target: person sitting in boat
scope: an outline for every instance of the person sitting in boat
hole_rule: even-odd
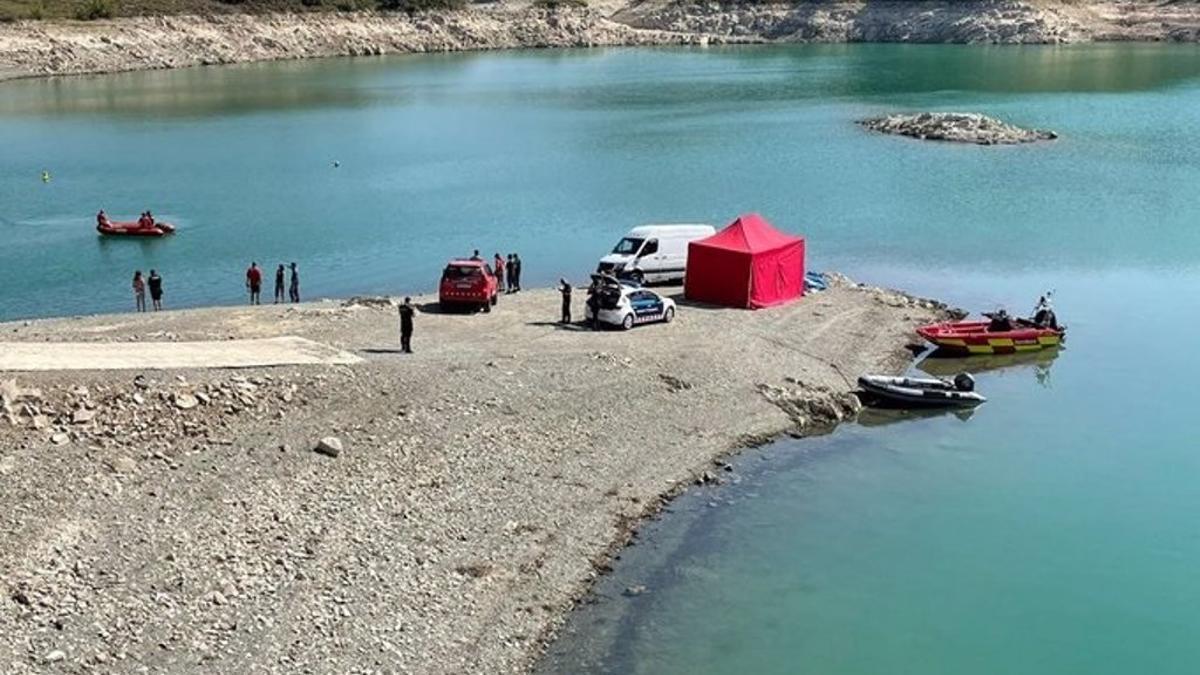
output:
[[[990,322],[988,328],[988,332],[1005,332],[1013,330],[1013,322],[1005,309],[1000,309],[990,315]]]
[[[106,227],[108,224],[108,218],[104,210],[102,208],[98,213],[96,217],[98,226],[102,227]]]
[[[148,210],[145,215],[146,215],[147,221],[149,227],[153,227],[156,225],[154,215]]]
[[[1050,301],[1049,294],[1045,294],[1040,297],[1034,310],[1033,319],[1033,323],[1039,327],[1044,328],[1058,329],[1058,323]]]

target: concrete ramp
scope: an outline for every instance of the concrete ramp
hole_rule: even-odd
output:
[[[286,336],[277,338],[190,342],[56,343],[0,342],[0,371],[29,371],[236,368],[291,365],[354,364],[363,360],[352,354],[299,337]]]

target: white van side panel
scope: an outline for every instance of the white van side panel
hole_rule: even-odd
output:
[[[625,258],[623,262],[625,271],[640,271],[647,282],[663,282],[683,279],[686,269],[688,246],[690,242],[710,236],[715,233],[715,228],[708,225],[643,225],[631,229],[624,237],[656,241],[659,249],[654,253],[646,256]],[[616,257],[610,254],[605,258],[617,263]]]

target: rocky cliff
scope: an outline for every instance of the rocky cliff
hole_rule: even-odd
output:
[[[25,76],[110,72],[267,60],[416,52],[523,48],[747,42],[880,42],[1053,43],[1124,40],[1155,41],[1197,41],[1200,37],[1200,2],[1057,3],[977,0],[822,2],[731,4],[693,2],[598,0],[588,7],[545,9],[521,2],[478,3],[465,10],[412,15],[371,12],[200,16],[139,17],[90,22],[19,22],[0,25],[0,79]]]

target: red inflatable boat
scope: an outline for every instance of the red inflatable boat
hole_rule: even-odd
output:
[[[1060,345],[1065,337],[1065,328],[1042,327],[1024,319],[1014,319],[1010,330],[996,331],[990,329],[991,321],[970,321],[941,323],[924,326],[917,329],[917,333],[942,351],[966,355],[985,354],[1007,354],[1039,350]]]
[[[96,229],[101,235],[116,236],[153,237],[161,237],[175,232],[174,226],[164,222],[155,222],[147,227],[135,221],[107,221],[97,224]]]

